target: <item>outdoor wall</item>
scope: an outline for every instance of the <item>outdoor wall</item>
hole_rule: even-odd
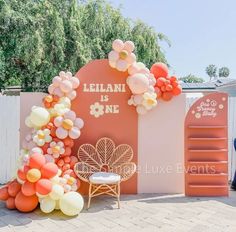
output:
[[[138,137],[138,163],[139,167],[138,180],[138,193],[184,193],[184,175],[183,170],[178,171],[178,168],[182,169],[184,165],[184,122],[186,111],[186,95],[184,94],[174,98],[169,102],[164,102],[160,101],[158,106],[144,116],[139,116],[138,129],[139,132]]]

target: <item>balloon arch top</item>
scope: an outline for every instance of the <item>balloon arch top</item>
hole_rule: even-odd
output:
[[[76,90],[80,85],[79,77],[73,76],[71,72],[67,72],[61,71],[58,76],[54,77],[52,83],[48,88],[49,94],[42,99],[43,106],[34,106],[25,121],[26,125],[30,128],[30,131],[23,141],[16,178],[1,189],[0,190],[0,200],[6,201],[6,207],[10,209],[17,209],[22,212],[29,212],[35,209],[40,203],[40,209],[45,213],[49,213],[56,209],[60,209],[65,214],[69,216],[73,216],[79,213],[83,207],[83,198],[78,192],[80,185],[80,181],[74,171],[74,166],[79,161],[76,155],[72,153],[72,148],[75,140],[79,138],[81,134],[81,130],[84,126],[84,122],[82,118],[77,117],[75,112],[71,110],[71,103],[76,97]],[[133,52],[135,48],[134,43],[130,41],[124,42],[118,39],[112,43],[112,50],[108,55],[109,66],[123,73],[126,78],[126,84],[86,85],[83,86],[85,92],[123,92],[126,85],[130,88],[131,95],[127,103],[131,107],[136,107],[137,114],[145,114],[156,106],[159,100],[169,101],[175,96],[181,94],[182,89],[176,77],[169,75],[167,66],[162,63],[157,63],[153,64],[150,70],[142,63],[136,61],[136,57]],[[100,107],[99,103],[90,106],[90,114],[97,118],[99,117],[104,109]]]

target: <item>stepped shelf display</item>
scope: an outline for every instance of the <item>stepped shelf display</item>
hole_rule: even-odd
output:
[[[227,126],[228,98],[226,93],[213,93],[203,97],[194,103],[188,111],[185,121],[185,170],[186,168],[185,177],[185,195],[190,196],[228,196],[228,135]]]

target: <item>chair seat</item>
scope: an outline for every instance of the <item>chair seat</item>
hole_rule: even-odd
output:
[[[98,172],[93,174],[89,177],[89,181],[94,184],[114,184],[119,182],[121,178],[120,175],[114,173],[108,172]]]

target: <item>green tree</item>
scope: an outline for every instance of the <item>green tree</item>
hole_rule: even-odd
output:
[[[179,80],[183,81],[185,83],[203,83],[204,81],[204,79],[194,76],[196,75],[189,74],[189,75],[179,78]]]
[[[0,0],[0,88],[13,84],[20,84],[25,91],[35,91],[47,88],[53,76],[57,75],[60,70],[69,70],[74,73],[85,64],[93,59],[99,59],[106,58],[111,48],[112,41],[117,38],[125,40],[133,40],[137,46],[135,51],[139,60],[143,62],[149,67],[156,61],[161,61],[167,63],[164,52],[161,50],[160,41],[164,41],[170,44],[168,38],[161,33],[156,33],[152,28],[140,21],[133,22],[129,19],[123,17],[119,9],[113,7],[105,1],[101,0],[63,0]]]
[[[216,78],[217,76],[217,67],[215,65],[211,64],[206,67],[206,72],[207,74],[210,78],[211,81],[213,77]]]
[[[219,70],[219,77],[228,77],[230,73],[230,71],[228,67],[221,67]]]

